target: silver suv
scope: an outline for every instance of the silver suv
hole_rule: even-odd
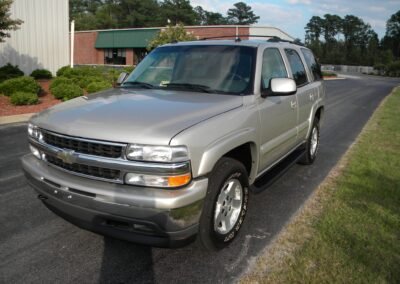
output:
[[[249,192],[261,191],[273,180],[278,166],[299,161],[304,164],[311,164],[316,157],[319,145],[319,129],[324,110],[324,90],[320,69],[311,51],[305,47],[282,41],[263,41],[218,40],[175,43],[157,48],[146,57],[118,88],[79,98],[63,103],[34,116],[28,126],[29,144],[32,153],[23,157],[23,166],[28,181],[48,208],[65,219],[83,228],[102,234],[135,242],[157,246],[181,246],[198,236],[207,249],[219,249],[228,245],[236,236],[244,220],[249,203]]]

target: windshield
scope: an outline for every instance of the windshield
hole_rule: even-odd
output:
[[[251,47],[237,46],[214,46],[198,45],[196,46],[169,46],[157,48],[146,57],[122,85],[122,87],[151,88],[166,89],[189,90],[211,93],[242,94],[247,94],[252,92],[254,66],[256,53],[256,49]]]

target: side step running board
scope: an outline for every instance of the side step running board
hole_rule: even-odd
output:
[[[259,193],[263,191],[269,187],[277,180],[294,164],[306,153],[304,147],[300,147],[300,148],[294,151],[284,159],[265,173],[260,177],[256,179],[256,180],[250,188],[251,192],[255,193]]]

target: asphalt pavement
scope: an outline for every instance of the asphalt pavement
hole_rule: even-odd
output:
[[[167,249],[153,248],[108,238],[79,229],[53,214],[38,200],[35,193],[27,184],[22,172],[20,158],[29,151],[26,136],[26,124],[11,124],[0,127],[0,283],[129,283],[232,283],[245,271],[248,266],[281,230],[317,187],[353,142],[380,102],[395,86],[400,84],[400,80],[361,76],[326,82],[327,102],[324,123],[321,128],[321,144],[319,156],[313,166],[294,165],[272,186],[261,193],[251,196],[247,217],[238,237],[228,249],[215,253],[210,253],[203,250],[197,241],[181,249]]]

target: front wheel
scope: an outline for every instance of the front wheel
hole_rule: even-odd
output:
[[[247,210],[249,194],[248,185],[248,179],[247,172],[243,164],[234,159],[223,157],[217,162],[209,179],[209,184],[202,215],[200,220],[199,237],[204,246],[210,250],[217,250],[225,247],[237,236],[242,224]]]
[[[319,121],[317,117],[315,117],[311,131],[306,143],[306,151],[304,155],[300,161],[298,162],[301,164],[308,165],[312,164],[315,160],[319,149],[320,141],[320,134]]]

